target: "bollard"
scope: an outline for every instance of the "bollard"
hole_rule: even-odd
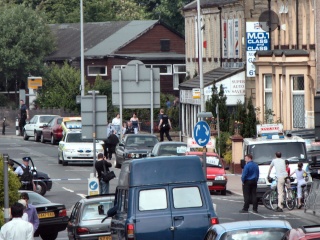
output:
[[[3,120],[2,129],[2,135],[5,135],[6,119],[4,116]]]
[[[19,120],[20,119],[16,118],[16,135],[19,136],[20,135],[19,126]]]

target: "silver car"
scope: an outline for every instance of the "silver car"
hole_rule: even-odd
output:
[[[78,239],[103,240],[111,240],[111,234],[110,230],[111,218],[107,218],[102,224],[101,221],[106,217],[108,210],[114,206],[114,194],[106,194],[104,195],[88,196],[85,198],[78,201],[73,208],[70,216],[69,221],[67,228],[68,234],[68,238],[74,240]]]

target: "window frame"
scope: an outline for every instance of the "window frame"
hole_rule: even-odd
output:
[[[87,69],[88,76],[108,76],[107,67],[106,65],[89,65],[88,64]],[[105,73],[103,74],[94,74],[90,73],[90,68],[105,68]]]

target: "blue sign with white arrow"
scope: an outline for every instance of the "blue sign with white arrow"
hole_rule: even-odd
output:
[[[89,182],[89,186],[90,190],[97,190],[98,189],[98,185],[97,181],[92,180],[94,181]]]
[[[206,146],[210,139],[210,128],[206,121],[198,121],[194,128],[194,136],[195,140],[199,146]]]

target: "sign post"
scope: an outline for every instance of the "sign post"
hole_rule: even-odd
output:
[[[207,170],[206,163],[206,146],[210,139],[210,128],[206,121],[198,121],[194,128],[194,138],[198,145],[203,147],[203,166],[205,177],[207,176],[206,173],[206,168]]]

